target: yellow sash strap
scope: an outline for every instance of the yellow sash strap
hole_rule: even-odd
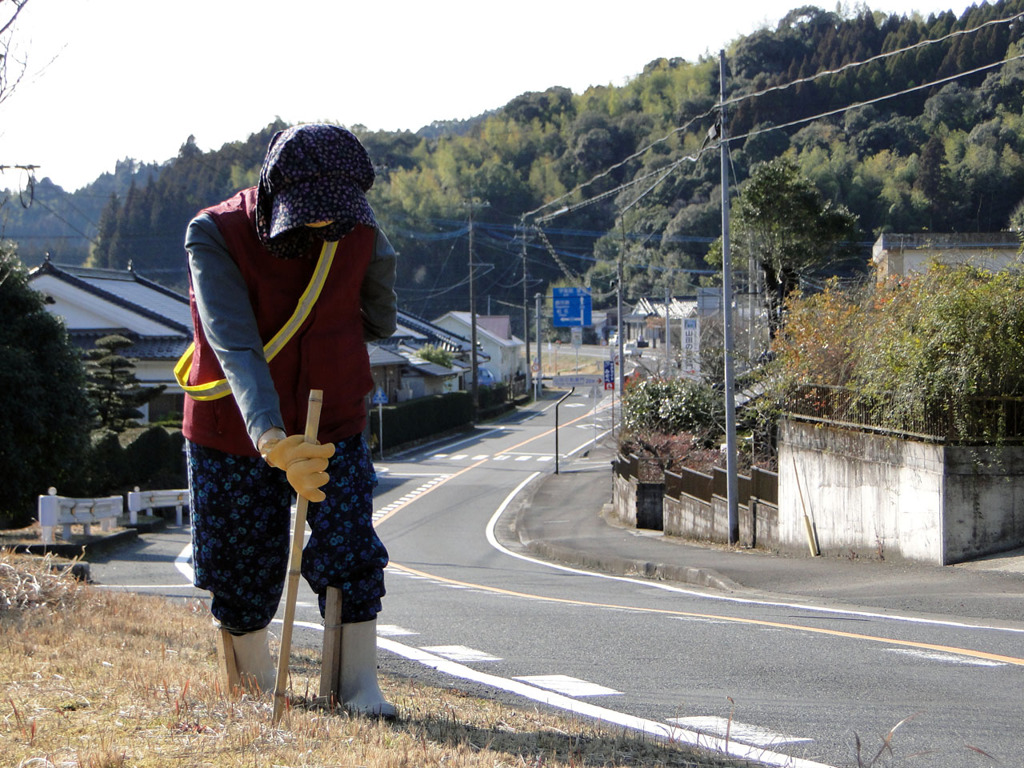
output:
[[[269,364],[284,347],[306,320],[319,297],[334,258],[338,242],[325,242],[312,277],[291,316],[282,327],[264,346],[265,359]],[[204,401],[216,400],[231,394],[230,386],[225,378],[201,384],[191,385],[187,384],[188,376],[192,365],[195,347],[193,342],[175,364],[174,373],[177,382],[187,394],[195,400]]]

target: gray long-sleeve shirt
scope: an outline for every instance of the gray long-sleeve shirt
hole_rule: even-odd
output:
[[[263,351],[263,346],[245,282],[213,218],[205,213],[196,217],[188,227],[185,240],[193,291],[204,333],[228,381],[254,446],[266,430],[283,425],[278,396]],[[390,337],[396,329],[397,299],[394,289],[397,255],[385,235],[377,229],[374,250],[361,287],[361,309],[365,341],[374,341]]]

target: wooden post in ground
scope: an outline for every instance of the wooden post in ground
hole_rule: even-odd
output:
[[[342,706],[341,689],[342,622],[342,589],[328,586],[325,599],[325,621],[320,686],[319,694],[329,708]]]

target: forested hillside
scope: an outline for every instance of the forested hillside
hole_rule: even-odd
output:
[[[521,326],[519,307],[554,280],[591,285],[597,307],[613,302],[612,281],[620,249],[625,249],[627,299],[663,294],[668,282],[676,294],[692,293],[696,281],[709,270],[704,259],[721,223],[719,153],[713,131],[719,116],[719,64],[717,56],[693,62],[661,57],[623,87],[594,87],[579,95],[560,87],[519,96],[501,108],[469,121],[429,126],[418,132],[370,132],[353,125],[379,168],[371,202],[400,253],[399,295],[401,308],[428,317],[468,306],[468,221],[473,217],[477,310],[510,313]],[[1006,230],[1024,198],[1024,16],[1024,0],[1003,0],[972,7],[959,18],[950,12],[926,18],[887,16],[859,7],[847,16],[809,6],[795,9],[775,26],[736,40],[726,51],[727,126],[731,138],[731,188],[738,191],[756,164],[787,154],[827,198],[857,215],[859,231],[852,257],[825,270],[846,273],[866,267],[872,241],[882,232]],[[199,208],[255,181],[267,140],[281,125],[271,125],[244,140],[205,154],[188,141],[172,162],[131,175],[129,187],[107,193],[88,258],[96,266],[125,266],[130,259],[142,273],[180,288],[185,278],[181,241],[187,219]],[[19,246],[27,262],[39,257],[36,238]],[[59,220],[36,207],[33,215],[58,230]],[[72,250],[69,242],[50,250],[63,261]],[[523,252],[529,277],[523,288]],[[6,232],[21,231],[9,220]]]

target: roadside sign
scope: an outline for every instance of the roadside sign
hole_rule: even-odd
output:
[[[378,388],[374,393],[372,397],[372,404],[377,405],[382,405],[388,403],[388,398],[386,393],[382,388]]]
[[[557,327],[584,326],[592,326],[592,302],[589,289],[572,287],[552,287],[553,325]]]
[[[601,382],[601,377],[597,375],[581,374],[563,375],[553,377],[553,385],[557,388],[570,388],[575,387],[577,388],[589,386],[598,386]]]
[[[615,390],[615,365],[614,361],[609,360],[604,362],[603,372],[604,390]]]
[[[582,326],[573,326],[571,329],[571,345],[578,350],[582,345]]]

